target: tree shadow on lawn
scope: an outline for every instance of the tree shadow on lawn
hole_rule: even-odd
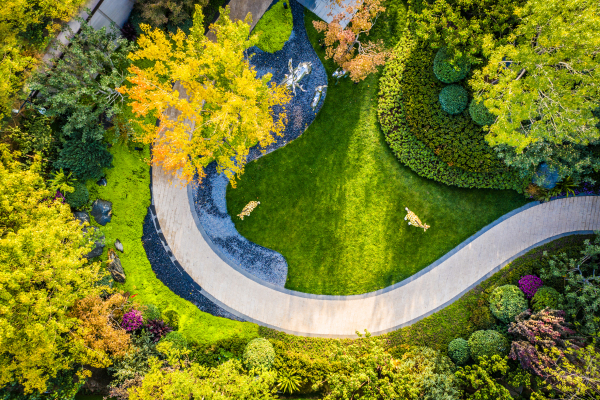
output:
[[[227,189],[227,204],[231,215],[237,214],[249,201],[258,199],[262,203],[244,222],[234,217],[235,226],[241,234],[253,242],[279,252],[286,258],[288,265],[286,288],[308,293],[338,295],[360,294],[380,289],[401,281],[426,267],[489,223],[527,202],[523,195],[510,191],[463,189],[452,187],[422,178],[398,162],[386,143],[378,123],[376,113],[379,76],[372,76],[357,85],[345,79],[337,85],[330,79],[324,105],[313,123],[302,136],[280,149],[249,164],[236,189]],[[427,232],[406,223],[404,207],[408,207],[431,227]],[[330,75],[336,68],[330,60],[324,60],[324,50],[315,45],[315,31],[307,20],[307,31],[318,54]]]

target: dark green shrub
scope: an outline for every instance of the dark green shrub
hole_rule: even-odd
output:
[[[275,352],[271,343],[267,340],[263,338],[256,338],[249,342],[243,354],[243,358],[246,368],[251,369],[270,369],[275,359]]]
[[[59,154],[57,161],[54,164],[54,168],[58,169],[62,168],[70,171],[82,182],[89,179],[94,180],[100,179],[104,174],[103,170],[112,166],[112,155],[107,149],[106,144],[101,141],[94,140],[82,141],[80,137],[72,137],[67,140]]]
[[[464,365],[469,360],[470,356],[469,344],[468,344],[467,340],[461,338],[457,338],[450,342],[448,349],[448,356],[458,365]]]
[[[495,115],[489,112],[483,101],[478,101],[474,99],[470,101],[469,109],[469,113],[473,121],[478,125],[483,126],[490,125],[494,123],[496,119]]]
[[[271,53],[281,50],[291,34],[293,26],[293,19],[290,6],[283,8],[284,1],[279,1],[272,6],[259,20],[252,33],[256,33],[260,35],[257,45],[261,50]]]
[[[146,304],[143,313],[144,322],[146,323],[151,320],[161,320],[161,313],[159,309],[153,304]]]
[[[178,349],[183,349],[187,348],[187,342],[186,338],[179,332],[173,331],[168,333],[159,341],[164,342],[169,342],[173,343],[174,347]]]
[[[230,338],[216,341],[211,344],[190,342],[188,336],[188,347],[191,351],[190,359],[198,363],[208,367],[215,367],[220,364],[231,359],[241,359],[243,355],[246,346],[249,342],[247,338],[242,338],[234,336]]]
[[[445,184],[469,188],[515,189],[521,192],[526,182],[503,164],[485,141],[482,127],[476,125],[466,113],[451,116],[442,111],[438,98],[443,85],[435,78],[431,69],[426,66],[432,62],[433,54],[429,48],[417,45],[408,38],[404,38],[395,50],[396,57],[387,63],[380,81],[380,96],[378,110],[378,117],[387,142],[399,160],[419,175]]]
[[[89,199],[89,192],[85,184],[78,181],[74,185],[74,192],[70,193],[66,193],[65,196],[66,201],[71,207],[75,209],[79,209],[87,204]]]
[[[553,309],[558,309],[561,298],[560,292],[551,287],[543,286],[537,291],[532,299],[532,308],[536,313],[546,308]]]
[[[162,318],[167,324],[168,325],[173,328],[174,331],[177,331],[179,328],[179,314],[174,310],[168,310],[164,312],[163,311]]]
[[[479,361],[481,357],[485,356],[489,357],[496,355],[503,357],[507,355],[510,348],[510,344],[507,338],[500,333],[494,330],[481,330],[473,333],[470,337],[468,341],[471,356],[475,362]]]
[[[491,312],[498,319],[506,324],[514,321],[515,317],[524,311],[528,309],[528,304],[522,291],[516,285],[505,285],[497,288],[491,294],[489,299]]]
[[[465,78],[470,70],[470,65],[466,59],[459,59],[454,61],[454,64],[451,63],[452,58],[446,47],[444,47],[439,49],[435,56],[433,64],[433,70],[436,77],[443,83],[449,84],[457,82]]]
[[[439,96],[439,100],[442,110],[452,115],[460,114],[462,112],[466,109],[468,102],[468,94],[466,90],[462,86],[454,84],[444,87],[440,92]]]

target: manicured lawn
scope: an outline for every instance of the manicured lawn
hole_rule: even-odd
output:
[[[383,288],[407,278],[441,257],[483,227],[504,214],[526,203],[523,195],[510,191],[458,189],[421,178],[398,162],[385,142],[376,117],[378,76],[372,76],[357,86],[345,79],[336,86],[331,81],[324,105],[315,121],[302,136],[285,147],[249,164],[236,189],[227,188],[228,209],[231,215],[239,213],[250,200],[260,200],[260,206],[242,221],[235,217],[234,221],[241,234],[260,245],[276,250],[285,256],[289,267],[286,288],[309,293],[339,295],[359,294]],[[427,231],[406,225],[404,207],[408,207],[432,227]],[[322,60],[324,52],[315,44],[318,37],[307,14],[306,25],[312,42]],[[329,74],[336,68],[330,62],[325,62]]]

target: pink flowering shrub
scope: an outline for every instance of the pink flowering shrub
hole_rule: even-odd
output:
[[[565,350],[573,346],[578,347],[579,343],[579,338],[573,336],[575,331],[566,326],[563,310],[543,310],[534,314],[527,310],[516,317],[516,322],[511,323],[508,330],[515,338],[511,346],[509,357],[514,360],[518,360],[523,368],[543,378],[548,378],[548,369],[553,367],[553,360],[549,353],[550,349],[563,357]]]
[[[539,288],[543,286],[543,282],[540,278],[535,275],[527,275],[522,277],[518,282],[520,288],[528,299],[531,299],[535,294]]]
[[[121,326],[125,329],[126,332],[131,332],[136,330],[143,325],[143,319],[142,314],[140,311],[133,309],[123,315]]]

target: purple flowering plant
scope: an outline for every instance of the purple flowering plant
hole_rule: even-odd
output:
[[[136,309],[132,309],[131,311],[124,313],[121,325],[124,328],[126,332],[131,332],[136,330],[143,325],[143,320],[142,313]]]
[[[542,279],[535,275],[526,275],[521,278],[518,282],[520,289],[524,292],[525,296],[529,299],[533,298],[538,289],[544,285]]]

